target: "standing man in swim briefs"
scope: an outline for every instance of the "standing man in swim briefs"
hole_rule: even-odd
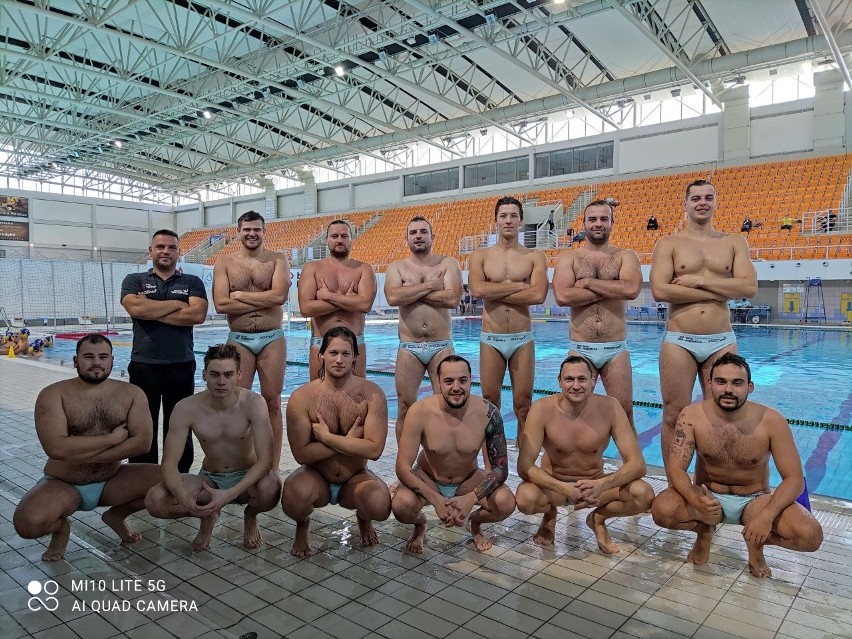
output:
[[[121,303],[134,322],[131,359],[128,368],[129,381],[142,389],[147,398],[153,423],[153,437],[148,451],[131,458],[133,463],[158,463],[158,433],[159,413],[161,402],[163,409],[163,441],[168,436],[171,412],[177,403],[194,392],[195,358],[193,347],[193,326],[205,322],[208,305],[207,295],[203,283],[197,276],[183,273],[176,269],[180,252],[178,235],[171,230],[161,229],[154,233],[149,250],[152,267],[145,273],[130,273],[123,279],[120,297]],[[179,463],[181,472],[188,472],[193,462],[193,443],[190,435],[186,440]]]
[[[651,290],[655,301],[669,303],[666,331],[659,355],[659,365],[663,412],[661,440],[664,461],[666,465],[677,418],[683,408],[691,403],[694,381],[697,374],[705,398],[709,397],[707,386],[710,368],[717,357],[726,352],[736,352],[736,339],[730,323],[729,299],[754,296],[757,290],[756,271],[751,261],[747,241],[738,233],[727,234],[713,229],[712,218],[718,206],[715,187],[706,180],[695,180],[688,185],[684,204],[687,220],[686,228],[681,232],[660,239],[654,249],[650,278]]]
[[[713,533],[719,523],[741,524],[748,552],[748,567],[753,576],[760,578],[772,576],[762,550],[766,544],[802,552],[815,552],[824,539],[820,523],[797,500],[805,486],[799,454],[788,423],[780,413],[766,406],[749,401],[748,397],[754,388],[749,367],[745,359],[733,353],[725,353],[712,364],[709,374],[709,393],[711,398],[684,408],[679,416],[666,463],[670,486],[655,499],[652,508],[654,522],[669,529],[696,531],[697,538],[687,560],[697,565],[708,562]],[[771,455],[782,481],[772,493],[769,484],[769,461]],[[696,469],[695,483],[690,480],[687,469],[695,453],[705,463]]]
[[[497,231],[497,243],[491,247],[474,251],[470,259],[469,284],[472,296],[484,299],[484,305],[480,343],[480,375],[483,397],[499,408],[501,404],[501,388],[506,368],[509,368],[513,397],[513,408],[518,421],[518,442],[522,437],[525,420],[531,404],[534,375],[534,345],[529,306],[543,303],[548,289],[546,256],[542,251],[529,249],[519,244],[519,235],[523,220],[523,210],[521,202],[511,196],[498,199],[495,208],[495,224]]]
[[[32,539],[51,534],[50,544],[42,556],[43,561],[56,561],[63,558],[70,535],[70,515],[77,511],[90,511],[99,506],[110,506],[101,519],[127,543],[140,540],[140,534],[127,525],[126,516],[144,509],[144,500],[147,490],[162,480],[160,468],[157,464],[122,464],[122,460],[149,450],[152,434],[152,422],[145,394],[138,386],[108,378],[113,368],[112,343],[102,335],[91,334],[79,339],[73,361],[79,377],[50,384],[39,393],[35,407],[35,424],[36,432],[47,456],[43,477],[21,500],[13,516],[14,529],[23,538]]]
[[[318,379],[320,361],[318,355],[324,334],[333,327],[344,326],[353,331],[357,337],[360,355],[356,363],[355,375],[366,377],[366,346],[363,335],[366,315],[371,309],[377,293],[377,287],[375,273],[370,265],[349,257],[351,249],[351,228],[348,222],[336,219],[327,226],[327,240],[328,256],[320,260],[307,262],[303,268],[298,284],[298,295],[300,311],[303,316],[312,318],[312,332],[309,365],[310,380]]]
[[[642,277],[639,256],[631,249],[621,249],[609,244],[616,203],[611,200],[596,200],[587,205],[584,211],[584,229],[587,235],[587,246],[560,254],[553,275],[553,290],[557,304],[571,307],[569,333],[571,341],[570,352],[582,355],[590,361],[600,375],[608,395],[619,401],[635,431],[633,415],[632,370],[626,339],[626,300],[636,299],[641,289]]]
[[[510,489],[504,483],[508,475],[508,458],[502,418],[497,407],[480,397],[470,397],[471,369],[468,360],[452,354],[436,365],[440,392],[415,403],[409,411],[408,423],[400,438],[396,466],[396,472],[401,484],[394,493],[392,505],[395,517],[402,523],[415,525],[405,550],[422,554],[426,523],[422,510],[427,503],[433,505],[437,515],[446,526],[465,525],[472,534],[478,551],[487,551],[493,543],[481,533],[481,524],[501,521],[510,516],[515,509],[515,500]],[[490,465],[488,473],[477,467],[477,456],[484,443]]]
[[[395,380],[398,397],[398,414],[396,422],[396,437],[398,442],[408,408],[417,401],[417,395],[424,373],[428,372],[435,393],[438,389],[436,369],[441,360],[454,352],[451,336],[450,309],[458,307],[462,290],[462,278],[460,266],[454,258],[432,254],[433,233],[428,220],[418,216],[408,223],[406,239],[412,255],[389,265],[386,275],[384,290],[389,305],[400,307],[399,336],[400,340],[395,369]]]
[[[284,481],[281,501],[283,512],[296,522],[297,528],[291,553],[296,556],[310,556],[309,534],[310,516],[314,509],[334,503],[356,511],[362,545],[371,546],[378,543],[378,536],[372,525],[372,521],[383,521],[390,516],[391,500],[387,485],[374,473],[367,468],[367,460],[378,460],[384,449],[388,428],[387,401],[383,391],[376,384],[353,374],[359,350],[355,334],[346,326],[336,326],[325,333],[317,356],[320,360],[319,377],[299,387],[291,396],[287,406],[287,434],[293,457],[301,466]]]
[[[600,550],[605,554],[619,553],[620,547],[610,538],[606,525],[607,519],[634,515],[645,512],[655,496],[650,485],[641,479],[646,468],[636,434],[619,402],[615,398],[593,394],[597,375],[590,362],[580,355],[569,355],[560,366],[559,381],[561,393],[536,400],[530,411],[518,459],[518,471],[524,482],[517,488],[518,509],[525,514],[543,513],[541,525],[533,540],[540,545],[551,545],[554,541],[558,507],[573,504],[574,510],[593,508],[585,520],[594,533]],[[610,438],[614,439],[623,463],[615,473],[604,473],[603,453],[609,444]],[[540,467],[535,463],[543,446],[545,452]]]
[[[261,394],[266,402],[273,436],[272,467],[277,477],[279,471],[283,428],[281,401],[286,363],[286,340],[282,329],[283,305],[287,300],[290,283],[290,269],[287,255],[262,248],[266,222],[258,212],[250,211],[240,216],[237,221],[239,239],[241,246],[235,254],[220,257],[214,267],[213,295],[216,311],[226,314],[230,330],[227,341],[236,345],[240,354],[240,378],[237,383],[244,388],[251,388],[256,371],[259,379]]]
[[[280,497],[280,479],[272,471],[272,435],[266,404],[261,396],[238,386],[241,371],[239,350],[232,344],[210,346],[205,356],[203,376],[207,389],[179,402],[174,411],[171,432],[164,445],[162,468],[163,481],[148,492],[145,504],[151,516],[169,519],[190,516],[199,517],[201,521],[199,533],[191,545],[192,550],[201,551],[209,547],[214,527],[223,506],[233,502],[246,504],[244,516],[244,547],[251,549],[260,547],[263,542],[256,516],[275,507]],[[199,474],[180,473],[177,466],[180,444],[187,433],[194,433],[205,454]]]

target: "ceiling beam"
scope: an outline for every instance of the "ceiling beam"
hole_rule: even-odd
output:
[[[818,0],[810,0],[811,9],[822,31],[834,59],[843,77],[847,87],[852,91],[852,77],[850,77],[850,71],[841,52],[828,21],[819,4]]]

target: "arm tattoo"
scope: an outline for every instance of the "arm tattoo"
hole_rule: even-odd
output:
[[[675,436],[672,442],[670,451],[675,454],[682,463],[688,465],[692,458],[695,448],[695,442],[693,437],[688,438],[680,421],[676,424]],[[686,423],[687,427],[692,424]]]
[[[495,405],[490,405],[488,412],[488,421],[485,431],[485,441],[488,458],[491,465],[491,470],[474,490],[477,500],[488,496],[501,485],[505,482],[508,476],[508,463],[507,446],[504,431],[503,419]]]

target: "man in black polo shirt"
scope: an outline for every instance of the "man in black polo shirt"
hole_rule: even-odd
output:
[[[148,251],[154,267],[143,273],[127,274],[122,284],[121,303],[133,320],[133,347],[128,371],[130,383],[139,386],[147,396],[153,423],[153,439],[149,452],[130,459],[135,463],[158,463],[158,430],[159,411],[161,400],[163,405],[163,439],[167,436],[170,414],[178,402],[194,393],[195,360],[193,350],[193,326],[205,322],[208,303],[204,286],[199,277],[176,272],[176,267],[180,251],[177,233],[163,228],[154,234]],[[193,447],[190,433],[178,465],[180,472],[187,473],[193,462]]]

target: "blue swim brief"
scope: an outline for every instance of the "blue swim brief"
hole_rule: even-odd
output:
[[[323,338],[322,336],[311,336],[310,341],[310,345],[319,349],[321,347]],[[364,334],[360,334],[356,336],[356,342],[359,346],[365,344],[365,339]]]
[[[215,487],[221,490],[226,490],[231,488],[241,481],[248,471],[244,470],[227,472],[214,472],[208,471],[202,468],[198,471],[198,475],[211,481]]]
[[[525,331],[527,332],[501,334],[497,334],[482,332],[480,335],[480,342],[493,348],[501,354],[506,361],[510,360],[516,351],[528,343],[533,343],[534,339],[532,331]]]
[[[344,484],[333,483],[329,483],[329,503],[332,505],[338,505],[339,494]]]
[[[278,328],[270,331],[255,333],[249,333],[229,331],[227,341],[240,345],[249,350],[256,355],[259,355],[266,346],[272,342],[278,339],[284,338],[285,335],[282,329]]]
[[[722,494],[711,491],[709,491],[721,504],[723,516],[722,523],[735,524],[741,524],[741,518],[744,510],[748,503],[761,496],[767,494],[762,492],[743,496],[728,494]]]
[[[569,352],[573,351],[589,360],[597,370],[602,369],[605,365],[617,356],[624,352],[628,352],[626,340],[612,342],[601,342],[597,343],[572,341]]]
[[[439,340],[441,341],[421,342],[400,342],[399,349],[408,351],[418,358],[421,363],[425,366],[429,364],[436,354],[445,349],[452,348],[453,344],[451,340]]]
[[[730,345],[736,345],[736,338],[733,331],[723,333],[703,335],[688,334],[670,331],[666,331],[663,341],[679,346],[690,352],[698,363],[702,363],[715,353]]]
[[[456,496],[460,484],[445,484],[435,481],[439,491],[444,498],[452,498]]]
[[[77,511],[89,511],[93,510],[97,507],[104,488],[107,481],[84,484],[72,484],[45,474],[37,484],[38,486],[49,479],[55,479],[71,486],[76,489],[82,499]]]

